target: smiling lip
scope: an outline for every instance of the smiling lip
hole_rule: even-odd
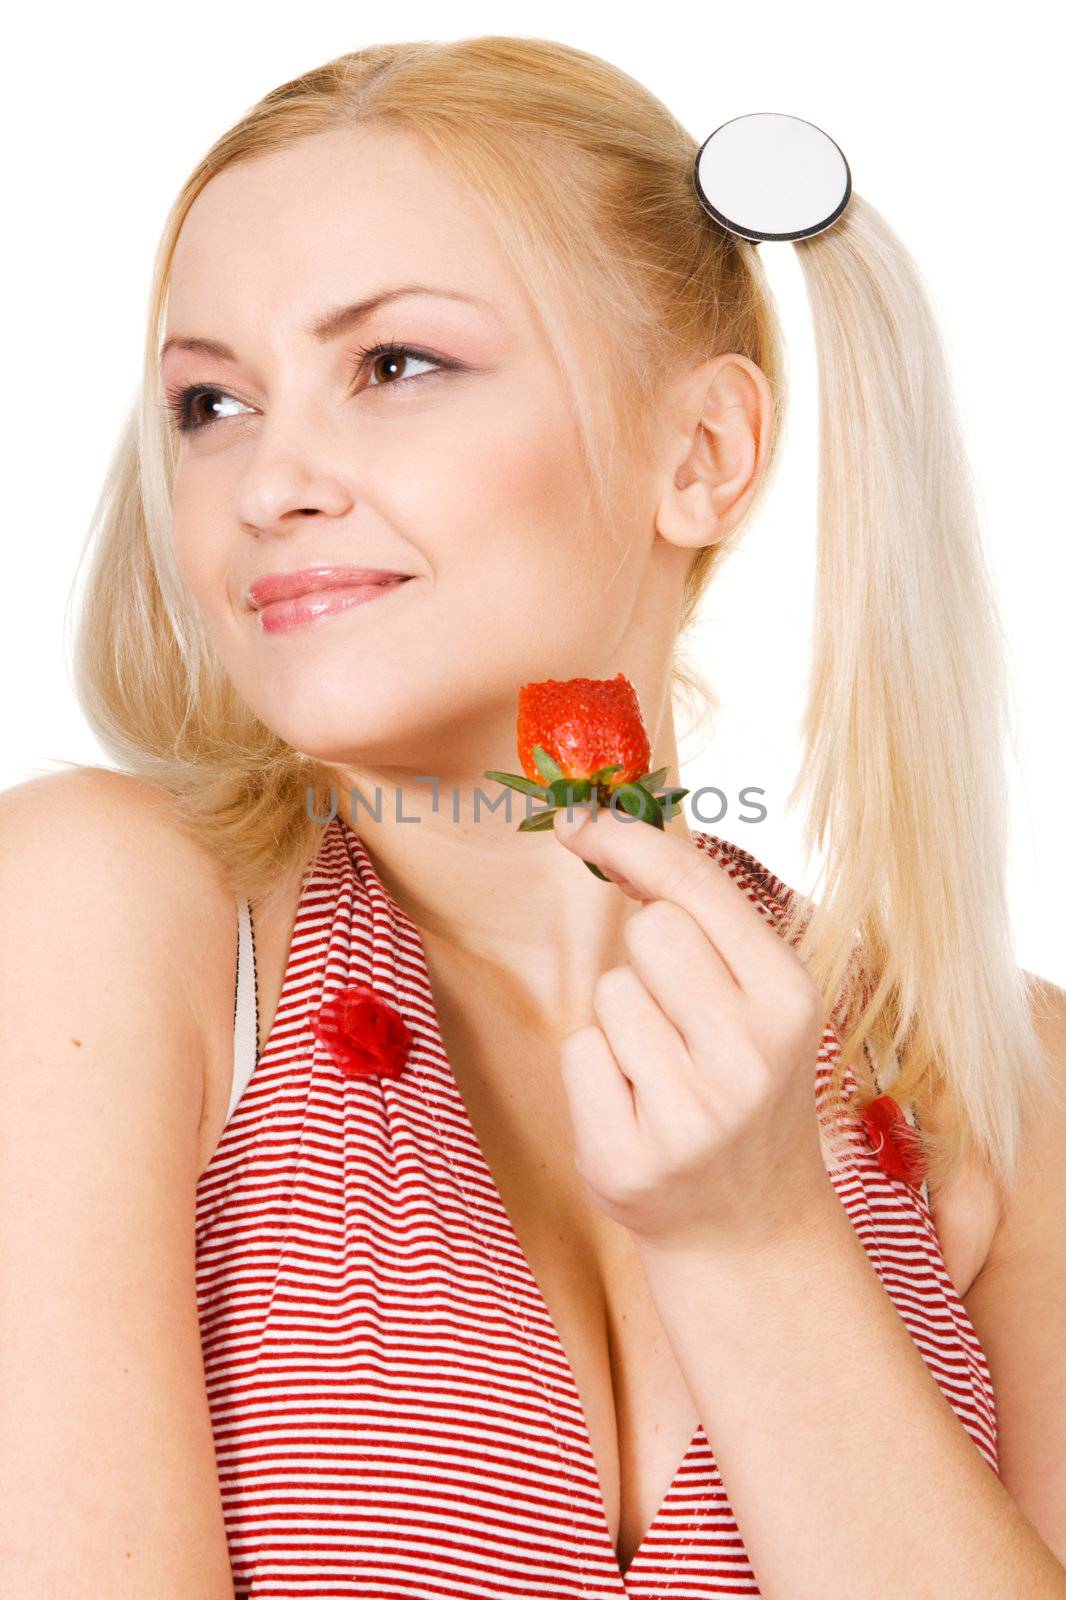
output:
[[[378,569],[321,564],[293,571],[268,574],[252,583],[247,590],[247,604],[254,611],[278,601],[290,600],[313,592],[317,593],[343,587],[379,585],[405,579],[410,575]]]
[[[258,608],[256,614],[260,630],[270,633],[300,629],[343,611],[377,601],[404,588],[412,580],[409,575],[381,582],[334,585],[328,588],[306,590],[291,598],[275,600]]]

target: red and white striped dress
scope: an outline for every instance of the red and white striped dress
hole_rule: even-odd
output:
[[[469,1600],[473,1597],[714,1600],[760,1593],[707,1436],[700,1425],[632,1562],[623,1575],[613,1547],[578,1391],[556,1329],[490,1173],[444,1052],[419,933],[383,887],[359,835],[335,817],[303,879],[280,1003],[263,1052],[234,1082],[235,1108],[198,1186],[196,1248],[199,1311],[207,1385],[237,1599]],[[945,1267],[925,1194],[884,1173],[857,1123],[855,1169],[831,1178],[868,1256],[933,1375],[990,1468],[997,1469],[995,1402],[986,1358]],[[304,1017],[344,986],[368,982],[400,1010],[417,1037],[401,1078],[344,1078]],[[729,874],[772,925],[792,891],[739,845],[698,832],[694,843]],[[812,1092],[822,1083],[839,1045],[827,1026]],[[247,907],[242,905],[241,946],[249,949]]]

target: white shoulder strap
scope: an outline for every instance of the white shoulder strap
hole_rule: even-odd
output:
[[[258,1015],[254,943],[250,907],[247,899],[240,899],[238,905],[237,973],[234,1023],[234,1057],[232,1087],[226,1120],[227,1124],[252,1074],[258,1060]]]

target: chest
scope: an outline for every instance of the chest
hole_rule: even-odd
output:
[[[483,1057],[468,1052],[456,1074],[466,1109],[527,1260],[549,1310],[574,1377],[595,1462],[606,1519],[622,1571],[628,1567],[663,1500],[699,1424],[696,1410],[661,1324],[638,1257],[626,1230],[601,1213],[574,1167],[569,1112],[564,1092],[553,1084],[543,1061],[535,1078],[478,1069]],[[514,1061],[535,1060],[516,1045]]]
[[[662,1325],[629,1233],[601,1212],[574,1166],[570,1110],[560,1075],[553,1069],[559,1042],[523,1021],[520,1007],[498,992],[490,1009],[470,1000],[483,986],[451,981],[447,968],[431,956],[440,1029],[470,1121],[572,1368],[597,1469],[605,1513],[623,1573],[660,1507],[700,1421]],[[948,1275],[960,1297],[966,1295],[987,1254],[998,1213],[988,1187],[969,1166],[948,1190],[933,1198],[934,1219]]]

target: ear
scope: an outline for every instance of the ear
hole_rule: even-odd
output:
[[[665,481],[655,517],[655,529],[667,542],[686,547],[701,547],[723,539],[741,519],[753,496],[767,454],[773,422],[773,400],[766,376],[756,364],[741,354],[730,352],[706,359],[674,385],[669,395],[661,457]]]

